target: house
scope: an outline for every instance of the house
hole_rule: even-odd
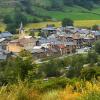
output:
[[[89,46],[91,46],[95,41],[95,35],[93,33],[89,33],[85,35],[87,36],[84,37],[84,43],[88,45]]]
[[[41,34],[43,37],[47,37],[51,35],[52,34],[56,34],[57,30],[55,27],[45,27],[47,28],[42,28],[41,33]]]
[[[100,40],[100,31],[95,31],[94,34],[95,34],[95,38],[96,40]]]
[[[46,56],[46,54],[45,49],[41,46],[34,46],[33,49],[29,50],[35,59],[36,58],[41,58]]]
[[[98,25],[97,26],[97,30],[100,31],[100,24]]]
[[[10,52],[18,53],[24,49],[24,47],[20,44],[18,40],[12,40],[14,41],[10,41],[7,45],[6,50]]]
[[[45,51],[41,48],[42,49],[33,49],[30,51],[32,54],[34,58],[41,58],[46,57],[46,55]]]
[[[26,36],[28,37],[24,37],[24,38],[11,41],[7,44],[7,48],[6,48],[9,52],[13,52],[17,53],[23,50],[23,49],[28,50],[33,49],[33,48],[36,44],[36,39],[31,37],[32,36]]]
[[[18,39],[8,42],[7,47],[6,46],[7,51],[11,52],[18,53],[24,49],[25,50],[29,50],[33,49],[34,46],[36,46],[36,42],[37,40],[31,36],[29,36],[26,34],[25,33],[22,22],[21,23],[19,30],[19,39]]]
[[[83,45],[83,38],[81,38],[79,33],[77,32],[72,35],[73,40],[77,47],[77,48],[81,48]]]

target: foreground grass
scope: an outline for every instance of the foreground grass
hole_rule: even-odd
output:
[[[100,82],[96,82],[95,80],[95,83],[91,82],[77,82],[73,85],[67,85],[65,89],[55,90],[51,90],[47,92],[42,92],[42,93],[38,91],[33,88],[31,87],[33,86],[30,87],[26,84],[22,82],[17,83],[19,84],[12,85],[2,86],[0,89],[0,99],[3,100],[100,100],[99,97],[100,99]]]

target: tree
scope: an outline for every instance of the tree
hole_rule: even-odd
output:
[[[73,26],[73,22],[74,24],[73,20],[66,18],[65,17],[62,21],[62,26],[64,27],[69,26]]]
[[[21,51],[18,58],[16,59],[17,65],[19,69],[18,74],[19,74],[19,78],[22,80],[25,80],[23,79],[27,78],[28,74],[28,70],[29,71],[33,69],[33,59],[31,53],[25,50]]]
[[[97,29],[98,31],[98,25],[95,25],[91,28],[96,31]]]
[[[65,73],[62,73],[62,72],[64,68],[64,66],[63,61],[59,60],[52,60],[50,61],[49,62],[42,65],[41,64],[40,71],[40,72],[44,74],[46,78],[47,77],[55,77],[60,76]]]
[[[18,9],[15,9],[15,13],[14,16],[10,16],[10,15],[5,16],[4,23],[8,24],[7,25],[7,26],[6,30],[11,32],[12,33],[16,33],[16,29],[18,29],[21,22],[23,22],[24,25],[28,23],[27,17]]]
[[[85,62],[85,57],[84,57],[81,55],[75,55],[71,57],[70,67],[68,71],[67,75],[69,78],[78,77],[80,76],[80,73]]]
[[[15,23],[9,23],[11,24],[7,24],[6,30],[14,34],[16,33],[16,27]]]
[[[95,44],[95,51],[100,54],[100,40],[98,40]]]
[[[64,0],[64,4],[70,6],[72,6],[74,4],[73,0]]]
[[[64,5],[62,0],[51,0],[52,2],[52,8],[57,10],[60,9],[60,11],[63,7],[63,5]]]
[[[16,12],[14,16],[14,22],[17,28],[18,28],[21,22],[23,22],[23,26],[24,25],[28,23],[27,17],[21,12],[17,10],[16,11]]]
[[[91,66],[92,65],[98,61],[98,57],[96,53],[97,52],[90,52],[92,51],[88,52],[87,60],[88,64],[89,62]]]
[[[33,15],[32,5],[31,0],[22,0],[21,3],[24,7],[24,10],[29,14]]]
[[[4,18],[3,22],[6,24],[10,24],[13,23],[14,20],[13,19],[11,16],[12,15],[6,15]]]

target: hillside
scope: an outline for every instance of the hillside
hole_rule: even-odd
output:
[[[3,20],[4,18],[4,16],[9,15],[13,16],[13,15],[16,11],[15,12],[16,8],[18,10],[25,15],[28,19],[28,20],[32,21],[34,17],[35,18],[39,20],[46,20],[50,19],[55,20],[60,20],[66,17],[69,18],[76,20],[93,19],[98,19],[96,20],[100,19],[100,6],[99,8],[100,3],[99,0],[69,0],[71,1],[67,0],[58,0],[60,1],[56,0],[0,0],[0,20]]]

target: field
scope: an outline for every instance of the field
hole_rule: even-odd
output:
[[[92,27],[94,25],[99,25],[100,24],[100,20],[77,20],[79,21],[75,21],[74,25],[80,27]]]
[[[25,26],[25,30],[28,31],[30,29],[37,29],[42,28],[47,26],[47,24],[53,24],[57,27],[60,27],[61,26],[61,22],[60,21],[58,22],[53,22],[50,21],[46,22],[34,23],[28,24]],[[99,25],[100,24],[100,20],[76,20],[75,22],[74,20],[74,25],[77,27],[92,27],[94,25]],[[6,27],[6,25],[2,23],[0,23],[0,31],[5,31]]]
[[[93,25],[100,24],[100,20],[76,20],[75,22],[74,20],[74,25],[78,27],[92,27]],[[32,28],[36,29],[46,27],[47,24],[53,24],[57,27],[60,27],[61,26],[61,22],[60,21],[58,22],[44,22],[31,24],[26,25],[25,29],[28,30],[31,28],[32,30]]]
[[[37,7],[33,7],[33,8],[36,12],[37,15],[39,15],[46,16],[44,15],[49,16],[54,19],[61,20],[64,18],[70,18],[74,20],[100,20],[100,7],[97,6],[93,9],[91,11],[82,7],[80,7],[75,5],[72,7],[65,6],[63,9],[63,11],[49,11],[45,9]]]

